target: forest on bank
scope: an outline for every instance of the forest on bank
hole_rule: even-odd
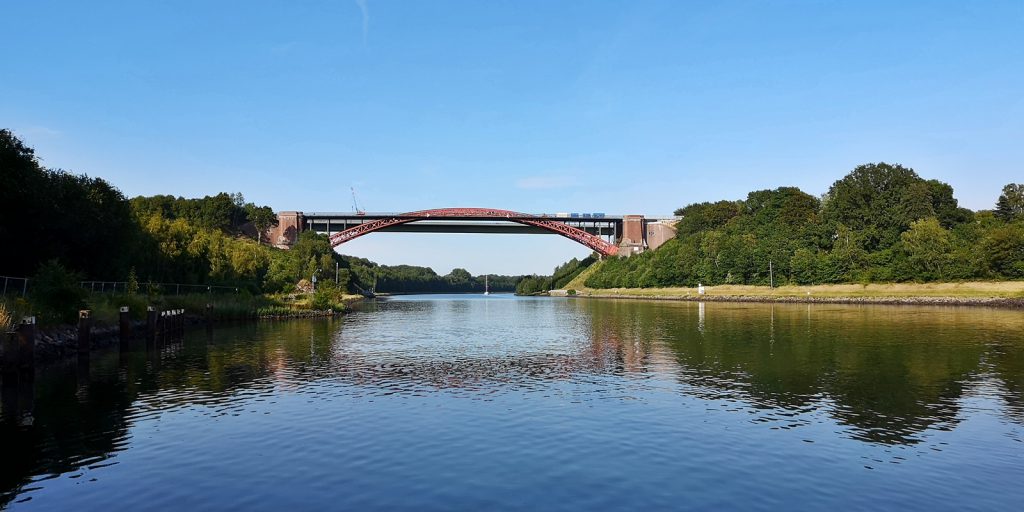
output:
[[[860,165],[818,198],[791,186],[752,192],[744,199],[699,203],[680,208],[677,237],[656,250],[632,257],[606,259],[584,283],[594,288],[750,284],[759,285],[1024,279],[1024,184],[1007,184],[992,210],[974,211],[960,207],[949,184],[921,178],[914,170],[890,163]],[[14,276],[36,276],[42,268],[65,269],[78,279],[218,285],[229,286],[252,294],[289,292],[316,274],[323,287],[353,292],[374,288],[379,292],[483,292],[485,279],[459,268],[441,276],[428,268],[404,265],[388,266],[335,253],[324,236],[304,232],[291,250],[281,250],[262,244],[257,235],[276,220],[270,208],[247,202],[241,194],[224,193],[193,199],[162,195],[129,199],[105,180],[42,167],[33,150],[7,130],[0,130],[0,168],[4,185],[0,190],[0,238],[6,246],[1,273]],[[490,290],[532,294],[563,287],[596,260],[590,257],[561,264],[551,276],[488,276]]]
[[[917,282],[1024,279],[1024,184],[1006,184],[993,210],[973,211],[960,207],[950,184],[921,178],[914,170],[897,164],[875,163],[862,165],[834,183],[821,198],[791,186],[750,192],[745,199],[697,203],[678,209],[677,237],[653,251],[627,258],[609,258],[584,281],[591,288],[629,288],[735,284],[764,285],[890,282]]]
[[[554,269],[552,276],[527,276],[521,279],[515,288],[516,293],[520,295],[531,295],[540,294],[555,289],[561,289],[591,265],[597,261],[596,257],[592,255],[581,260],[574,258]]]
[[[230,286],[251,294],[289,292],[316,274],[319,286],[354,292],[376,288],[376,292],[483,292],[486,279],[458,268],[443,276],[426,267],[379,265],[366,259],[335,254],[326,236],[304,232],[291,250],[280,250],[261,243],[260,234],[277,220],[271,208],[246,202],[241,193],[223,193],[193,199],[164,195],[128,199],[106,180],[43,167],[34,151],[8,130],[0,130],[0,171],[4,186],[0,188],[0,238],[7,248],[0,273],[11,276],[38,276],[42,269],[50,281],[63,269],[75,280],[135,281],[139,283],[173,283]],[[519,276],[488,276],[492,291],[514,291]]]

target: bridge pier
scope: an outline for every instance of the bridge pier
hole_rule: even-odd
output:
[[[269,230],[269,234],[268,239],[271,245],[280,248],[290,248],[297,240],[299,233],[305,229],[305,218],[302,212],[296,211],[284,211],[277,214],[278,220],[278,224]]]

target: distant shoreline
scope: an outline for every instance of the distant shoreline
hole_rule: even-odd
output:
[[[573,295],[567,290],[552,290],[549,295],[586,298],[663,300],[672,301],[819,304],[927,305],[973,306],[1024,309],[1024,281],[1000,282],[930,283],[926,284],[908,283],[893,284],[790,286],[775,288],[756,286],[725,285],[717,287],[706,287],[705,294],[698,294],[696,288],[679,288],[577,289]]]
[[[708,295],[682,296],[632,295],[598,294],[579,294],[571,297],[576,298],[648,300],[686,302],[721,302],[744,303],[823,304],[905,305],[973,306],[1024,309],[1024,299],[992,298],[936,297],[803,297],[737,296]]]

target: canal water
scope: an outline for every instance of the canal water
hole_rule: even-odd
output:
[[[260,323],[188,333],[183,342],[149,350],[144,346],[95,352],[87,363],[73,360],[38,368],[31,386],[5,381],[0,423],[0,506],[12,510],[670,510],[1022,510],[1024,491],[1024,312],[981,308],[693,303],[435,295],[398,297],[369,304],[344,318]]]

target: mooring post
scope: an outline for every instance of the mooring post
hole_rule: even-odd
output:
[[[36,318],[32,316],[24,317],[17,329],[16,334],[18,343],[17,358],[19,367],[24,368],[31,368],[34,364],[34,353],[36,337]]]
[[[16,338],[17,334],[17,329],[11,331],[2,333],[3,353],[2,370],[4,374],[16,372],[17,368],[18,343]]]
[[[183,316],[180,309],[174,310],[173,323],[174,339],[181,339],[182,329],[182,320]]]
[[[129,307],[125,306],[120,307],[119,318],[119,335],[121,343],[127,343],[131,336],[131,324],[129,311]]]
[[[91,321],[90,310],[79,310],[78,335],[78,354],[87,354],[90,349]]]
[[[205,309],[205,322],[207,330],[212,330],[213,322],[213,309],[214,307],[212,303],[207,303]]]
[[[157,338],[160,343],[166,342],[166,331],[167,317],[168,311],[164,311],[160,311],[159,314],[157,328]]]
[[[154,307],[151,306],[147,306],[146,323],[147,321],[146,330],[146,334],[147,342],[151,343],[155,340],[156,334],[157,313]]]
[[[180,309],[173,310],[173,336],[176,340],[180,340],[182,331],[182,320],[183,316]]]

